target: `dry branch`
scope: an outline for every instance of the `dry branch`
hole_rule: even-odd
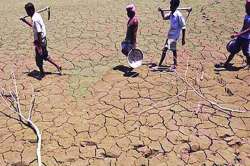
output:
[[[179,75],[177,71],[175,73],[179,79],[181,79],[186,85],[192,89],[194,93],[202,99],[210,104],[213,108],[218,110],[221,111],[226,112],[224,111],[228,112],[231,112],[244,113],[245,111],[231,109],[231,108],[224,107],[220,105],[214,101],[208,99],[201,93],[195,88],[194,87],[194,86],[190,84],[192,83],[189,83],[187,79],[187,75],[189,67],[188,62],[189,64],[189,56],[188,58],[186,67],[185,76],[186,77],[181,77],[183,76]]]
[[[23,114],[22,114],[20,101],[16,79],[14,73],[11,75],[13,76],[12,78],[15,90],[14,91],[14,92],[10,90],[8,95],[4,94],[7,92],[4,88],[0,88],[2,89],[2,93],[1,91],[0,96],[4,103],[9,109],[10,110],[15,113],[19,116],[19,120],[25,125],[32,129],[35,133],[37,137],[37,146],[36,150],[37,160],[38,166],[42,166],[41,155],[41,134],[39,128],[33,123],[32,118],[32,113],[34,108],[35,100],[35,93],[33,87],[32,88],[32,99],[30,105],[29,113],[28,118],[25,118]]]

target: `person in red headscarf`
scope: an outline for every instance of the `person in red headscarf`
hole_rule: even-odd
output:
[[[128,19],[127,26],[127,30],[125,39],[122,43],[122,53],[127,56],[128,56],[129,51],[134,48],[136,48],[136,42],[138,26],[139,22],[137,17],[136,14],[136,9],[134,4],[131,4],[126,7]]]
[[[240,32],[236,33],[231,36],[231,38],[235,39],[234,41],[228,44],[227,48],[230,53],[229,57],[228,58],[225,63],[217,64],[216,63],[215,67],[222,67],[226,68],[230,67],[230,63],[231,61],[237,53],[241,50],[246,58],[247,64],[247,68],[250,69],[250,0],[246,0],[245,9],[246,14],[244,17],[244,21],[243,26]]]

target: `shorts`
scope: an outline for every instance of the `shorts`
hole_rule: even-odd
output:
[[[35,60],[36,58],[36,64],[38,67],[42,67],[43,65],[43,60],[44,60],[46,61],[48,57],[47,45],[47,41],[45,37],[42,42],[42,47],[41,45],[42,49],[42,54],[39,53],[36,47],[35,49],[36,55]]]
[[[128,54],[134,47],[132,43],[128,41],[123,41],[121,44],[122,49],[122,53],[127,56],[128,56]]]
[[[165,48],[169,50],[176,51],[177,49],[177,40],[175,39],[167,39],[165,43],[164,49]]]
[[[246,39],[241,37],[239,37],[233,42],[230,45],[228,44],[227,48],[230,53],[232,54],[236,54],[240,52],[242,49],[243,54],[248,58],[250,58],[250,39]]]

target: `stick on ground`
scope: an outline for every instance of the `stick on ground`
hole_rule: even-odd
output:
[[[19,95],[17,86],[16,79],[14,73],[13,74],[12,78],[13,82],[15,91],[9,91],[10,95],[6,95],[7,91],[3,88],[2,89],[1,87],[2,91],[0,94],[0,96],[7,108],[18,115],[19,116],[19,120],[25,125],[34,130],[35,133],[37,137],[37,146],[36,150],[37,160],[38,166],[42,166],[41,153],[41,141],[42,139],[40,131],[38,127],[33,123],[32,118],[32,113],[34,108],[35,100],[35,93],[33,87],[32,88],[33,92],[32,93],[32,99],[30,105],[29,113],[28,118],[25,118],[21,111],[21,107]]]

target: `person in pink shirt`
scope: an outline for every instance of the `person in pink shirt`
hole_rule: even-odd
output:
[[[125,39],[122,43],[122,53],[127,56],[128,56],[129,51],[134,48],[136,48],[136,42],[138,26],[139,22],[137,17],[136,14],[136,9],[134,4],[131,4],[126,7],[126,8],[128,19],[127,26],[127,30]]]

